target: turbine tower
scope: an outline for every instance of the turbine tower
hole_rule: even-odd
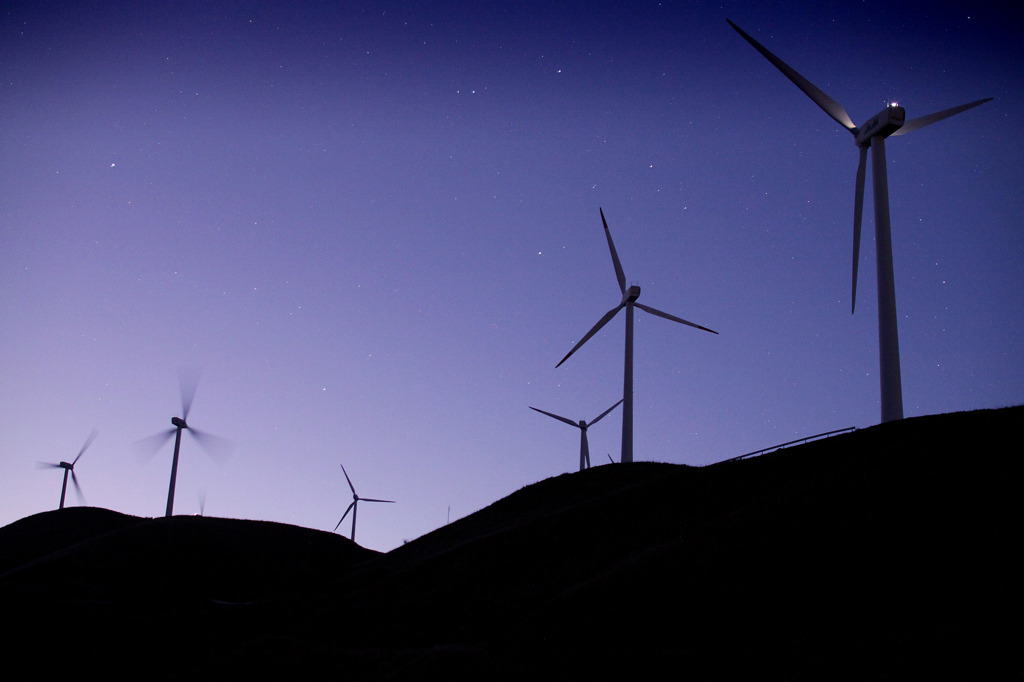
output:
[[[394,503],[394,501],[388,500],[365,498],[359,497],[343,465],[340,465],[342,469],[352,493],[353,499],[336,525],[334,531],[336,531],[349,512],[352,511],[352,517],[351,534],[350,538],[354,543],[355,539],[356,519],[358,502]]]
[[[589,423],[585,420],[581,420],[577,423],[569,419],[531,406],[530,408],[536,411],[568,424],[581,430],[580,457],[580,471],[591,466],[589,455],[589,449],[587,437],[587,428],[595,424],[620,404],[624,401],[621,399]]]
[[[69,472],[78,497],[81,501],[83,497],[74,469],[75,465],[93,441],[98,433],[94,429],[89,435],[76,457],[70,462],[62,461],[58,463],[50,463],[38,462],[38,468],[60,468],[64,470],[62,488],[59,505],[58,509],[64,509],[66,493]]]
[[[622,295],[622,301],[602,317],[595,325],[569,352],[556,366],[560,366],[622,309],[626,308],[625,351],[623,397],[623,419],[621,461],[625,463],[633,461],[633,329],[634,307],[660,317],[705,331],[718,334],[713,330],[636,302],[641,290],[637,285],[626,286],[626,280],[602,209],[599,208],[617,279]]]
[[[990,101],[986,98],[921,117],[905,122],[905,109],[895,104],[889,105],[858,128],[842,106],[773,54],[727,18],[728,23],[748,42],[775,66],[828,115],[853,134],[860,155],[856,178],[854,220],[851,313],[855,310],[862,213],[868,148],[872,150],[872,169],[876,250],[881,408],[881,422],[903,419],[903,408],[891,236],[885,145],[885,138],[909,133]]]

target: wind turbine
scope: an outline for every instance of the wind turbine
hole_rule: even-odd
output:
[[[590,467],[589,449],[587,435],[587,428],[595,424],[620,404],[624,401],[621,399],[589,423],[585,420],[581,420],[577,423],[569,419],[531,406],[530,409],[534,410],[570,425],[581,430],[580,455],[580,471]]]
[[[860,154],[855,190],[851,314],[855,308],[863,200],[868,149],[872,149],[872,164],[878,305],[881,417],[882,422],[903,419],[903,410],[894,281],[885,145],[885,138],[909,133],[985,103],[993,98],[986,98],[917,118],[905,122],[905,109],[892,103],[858,128],[842,106],[782,61],[727,18],[728,23],[746,40],[775,66],[828,115],[852,133]]]
[[[64,508],[68,477],[70,473],[73,484],[80,501],[84,499],[74,470],[74,466],[94,440],[97,434],[95,429],[89,435],[76,457],[70,462],[62,461],[58,463],[52,463],[38,462],[38,468],[59,468],[64,469],[63,482],[59,506],[59,510]]]
[[[560,366],[588,340],[616,315],[620,309],[626,308],[625,352],[624,373],[622,445],[621,459],[622,463],[633,462],[633,330],[634,306],[654,315],[701,330],[716,334],[713,330],[636,302],[641,290],[636,284],[626,287],[626,280],[602,209],[599,208],[617,279],[622,295],[622,301],[602,317],[596,324],[569,352],[556,366]]]
[[[351,535],[350,539],[354,542],[356,525],[357,506],[359,501],[367,502],[394,503],[394,501],[388,500],[365,498],[359,497],[343,465],[340,465],[342,469],[353,495],[353,500],[343,514],[336,525],[334,531],[336,531],[349,512],[352,511],[352,520]]]
[[[182,434],[182,430],[188,430],[197,441],[212,455],[216,456],[217,451],[227,451],[230,447],[228,442],[218,437],[196,429],[187,423],[187,418],[193,402],[198,381],[198,374],[187,374],[183,372],[180,376],[182,407],[182,417],[171,417],[172,428],[141,441],[140,446],[145,450],[154,452],[164,445],[171,436],[175,435],[175,440],[171,472],[165,516],[172,516],[177,471]]]

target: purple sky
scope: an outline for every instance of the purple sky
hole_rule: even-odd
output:
[[[578,468],[579,432],[527,407],[590,420],[621,397],[624,318],[621,314],[558,369],[554,365],[620,297],[597,210],[603,206],[627,279],[642,286],[641,302],[719,331],[716,336],[636,312],[635,459],[700,465],[822,431],[878,423],[879,395],[870,176],[856,315],[849,313],[855,149],[852,139],[726,24],[728,17],[846,107],[857,124],[896,100],[911,118],[985,97],[996,101],[887,144],[905,409],[907,417],[1024,402],[1024,185],[1022,16],[970,3],[820,3],[803,12],[753,2],[564,4],[361,2],[287,3],[4,3],[0,17],[0,525],[57,506],[61,472],[36,470],[36,462],[73,458],[93,427],[100,433],[76,469],[89,504],[147,517],[164,513],[171,445],[145,461],[132,446],[179,415],[178,370],[203,369],[189,423],[234,442],[234,454],[220,463],[186,438],[179,467],[176,512],[196,513],[204,489],[208,515],[280,521],[330,531],[352,498],[339,465],[343,462],[362,496],[397,500],[395,505],[361,505],[357,540],[382,551],[489,504],[532,482]],[[618,457],[622,413],[616,409],[589,433],[594,464]]]

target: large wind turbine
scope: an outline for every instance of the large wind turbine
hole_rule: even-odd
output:
[[[567,418],[531,406],[530,408],[536,411],[568,424],[581,430],[580,457],[580,471],[590,467],[589,449],[587,435],[588,426],[592,426],[608,414],[624,400],[621,399],[589,423],[585,420],[581,420],[577,423]]]
[[[83,497],[74,469],[75,465],[96,437],[97,433],[94,429],[89,435],[76,457],[70,462],[62,461],[58,463],[50,463],[38,462],[39,468],[61,468],[64,470],[62,490],[60,498],[59,509],[63,509],[65,504],[65,499],[69,472],[80,501]]]
[[[155,452],[174,434],[175,441],[165,516],[172,516],[182,431],[188,430],[192,435],[210,454],[214,454],[218,451],[227,451],[230,447],[228,442],[218,437],[196,429],[188,424],[187,420],[196,391],[199,375],[182,373],[180,377],[182,408],[182,417],[171,417],[172,428],[141,441],[140,446],[145,450]]]
[[[556,366],[560,366],[588,340],[616,315],[620,309],[626,308],[625,352],[624,373],[622,442],[621,461],[625,463],[633,461],[633,330],[634,306],[654,315],[705,331],[718,334],[713,330],[636,302],[641,290],[636,284],[626,287],[626,280],[603,213],[603,209],[599,208],[617,279],[622,295],[622,301],[602,317],[597,323],[569,352]]]
[[[359,501],[367,502],[394,503],[394,501],[378,499],[364,498],[359,497],[343,465],[340,465],[342,469],[352,493],[353,499],[336,525],[334,531],[336,531],[349,512],[352,511],[351,539],[354,543],[355,537],[357,506]]]
[[[872,165],[876,250],[881,400],[881,421],[886,422],[903,418],[903,410],[894,281],[885,146],[885,138],[909,133],[992,100],[987,98],[906,121],[904,107],[892,103],[858,128],[841,105],[811,83],[733,23],[727,20],[732,27],[832,118],[852,133],[860,154],[855,190],[851,312],[855,309],[861,225],[868,148],[872,149]]]

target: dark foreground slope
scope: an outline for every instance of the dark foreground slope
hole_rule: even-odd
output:
[[[690,677],[694,679],[908,679],[928,676],[1020,679],[1019,574],[1021,460],[1013,443],[1024,418],[1024,407],[907,419],[751,459],[701,468],[649,463],[605,466],[540,482],[385,555],[369,553],[336,536],[277,524],[184,517],[128,523],[58,548],[46,544],[26,564],[25,535],[0,528],[0,557],[18,555],[19,564],[0,577],[6,617],[25,626],[4,643],[19,657],[41,656],[46,668],[168,678],[256,675],[260,677],[351,679],[585,679]],[[67,535],[72,510],[32,517],[33,534]],[[139,577],[146,567],[155,569],[160,580]]]

